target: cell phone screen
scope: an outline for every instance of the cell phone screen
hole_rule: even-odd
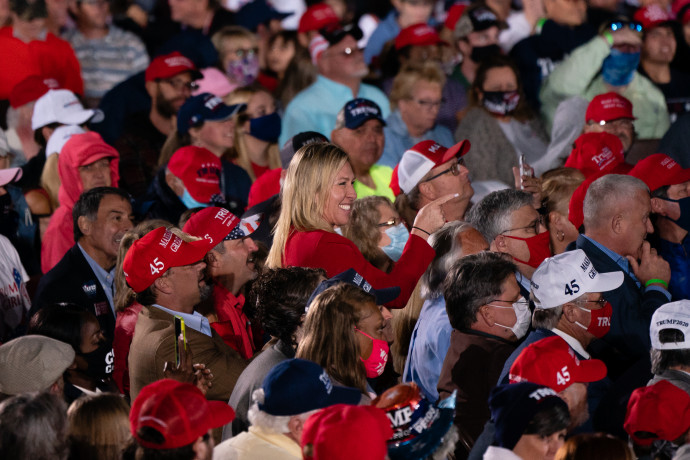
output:
[[[178,338],[182,333],[184,346],[187,349],[186,342],[185,323],[182,317],[176,315],[174,318],[175,338],[174,342],[175,348],[175,354],[176,366],[180,367],[181,360],[180,356],[180,352],[178,344]]]

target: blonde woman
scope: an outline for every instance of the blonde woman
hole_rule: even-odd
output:
[[[568,245],[579,237],[578,229],[568,220],[570,200],[574,192],[585,179],[584,175],[577,169],[561,167],[545,172],[542,176],[542,205],[547,214],[546,226],[549,231],[552,251],[554,255],[565,252]]]
[[[122,458],[122,453],[129,443],[131,439],[129,424],[129,405],[120,395],[103,393],[104,394],[85,395],[75,400],[70,406],[67,412],[69,427],[69,434],[71,445],[71,453],[70,458],[81,459],[118,460]]]
[[[353,186],[354,174],[345,151],[332,144],[307,144],[295,154],[288,168],[282,191],[282,206],[267,264],[271,269],[286,266],[300,266],[324,269],[330,278],[352,267],[376,288],[397,286],[401,288],[401,295],[387,306],[402,308],[406,303],[417,282],[434,256],[434,252],[427,242],[427,238],[444,224],[445,219],[440,205],[458,195],[451,195],[442,197],[422,208],[415,219],[410,236],[399,262],[395,264],[390,273],[385,273],[369,263],[354,243],[335,232],[335,228],[347,225],[356,195]]]

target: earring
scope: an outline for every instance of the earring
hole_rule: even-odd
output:
[[[561,242],[564,241],[564,232],[559,230],[556,234],[557,240]]]

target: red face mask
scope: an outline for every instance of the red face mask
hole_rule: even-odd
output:
[[[591,318],[589,327],[585,327],[582,323],[576,322],[577,325],[585,329],[595,337],[600,338],[604,337],[609,331],[611,327],[612,307],[610,303],[606,302],[603,308],[595,310],[590,310],[577,306],[582,310],[590,312]]]
[[[529,261],[525,261],[512,257],[516,261],[525,264],[536,269],[546,258],[553,256],[550,247],[550,236],[548,231],[544,232],[528,238],[516,237],[515,236],[503,235],[504,237],[519,240],[525,241],[527,244],[530,256]]]

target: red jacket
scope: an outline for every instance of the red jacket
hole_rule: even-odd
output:
[[[45,77],[51,77],[57,80],[61,88],[68,89],[77,94],[83,94],[83,82],[81,77],[79,63],[69,43],[57,37],[51,33],[47,33],[45,40],[34,40],[28,43],[14,37],[12,26],[0,28],[0,60],[3,69],[0,73],[0,99],[8,99],[9,94],[15,85],[31,75],[39,75]]]
[[[364,277],[373,287],[378,289],[397,286],[401,288],[401,294],[386,306],[394,308],[401,308],[405,306],[418,281],[435,256],[435,252],[425,240],[415,235],[410,235],[402,255],[390,273],[386,273],[376,268],[367,261],[356,246],[348,239],[335,233],[318,230],[306,232],[294,232],[288,239],[285,249],[283,265],[319,268],[325,269],[329,278],[352,268]]]
[[[251,327],[251,323],[242,310],[245,300],[243,294],[236,297],[229,291],[222,286],[216,284],[213,291],[214,305],[218,318],[217,322],[211,323],[211,327],[222,337],[224,342],[239,353],[244,359],[248,360],[252,358],[255,350],[253,343],[253,336]]]
[[[131,344],[138,316],[143,307],[140,303],[135,302],[124,309],[126,310],[117,313],[113,344],[114,356],[114,365],[112,377],[118,388],[122,394],[129,396],[129,388],[130,390],[128,359]]]

